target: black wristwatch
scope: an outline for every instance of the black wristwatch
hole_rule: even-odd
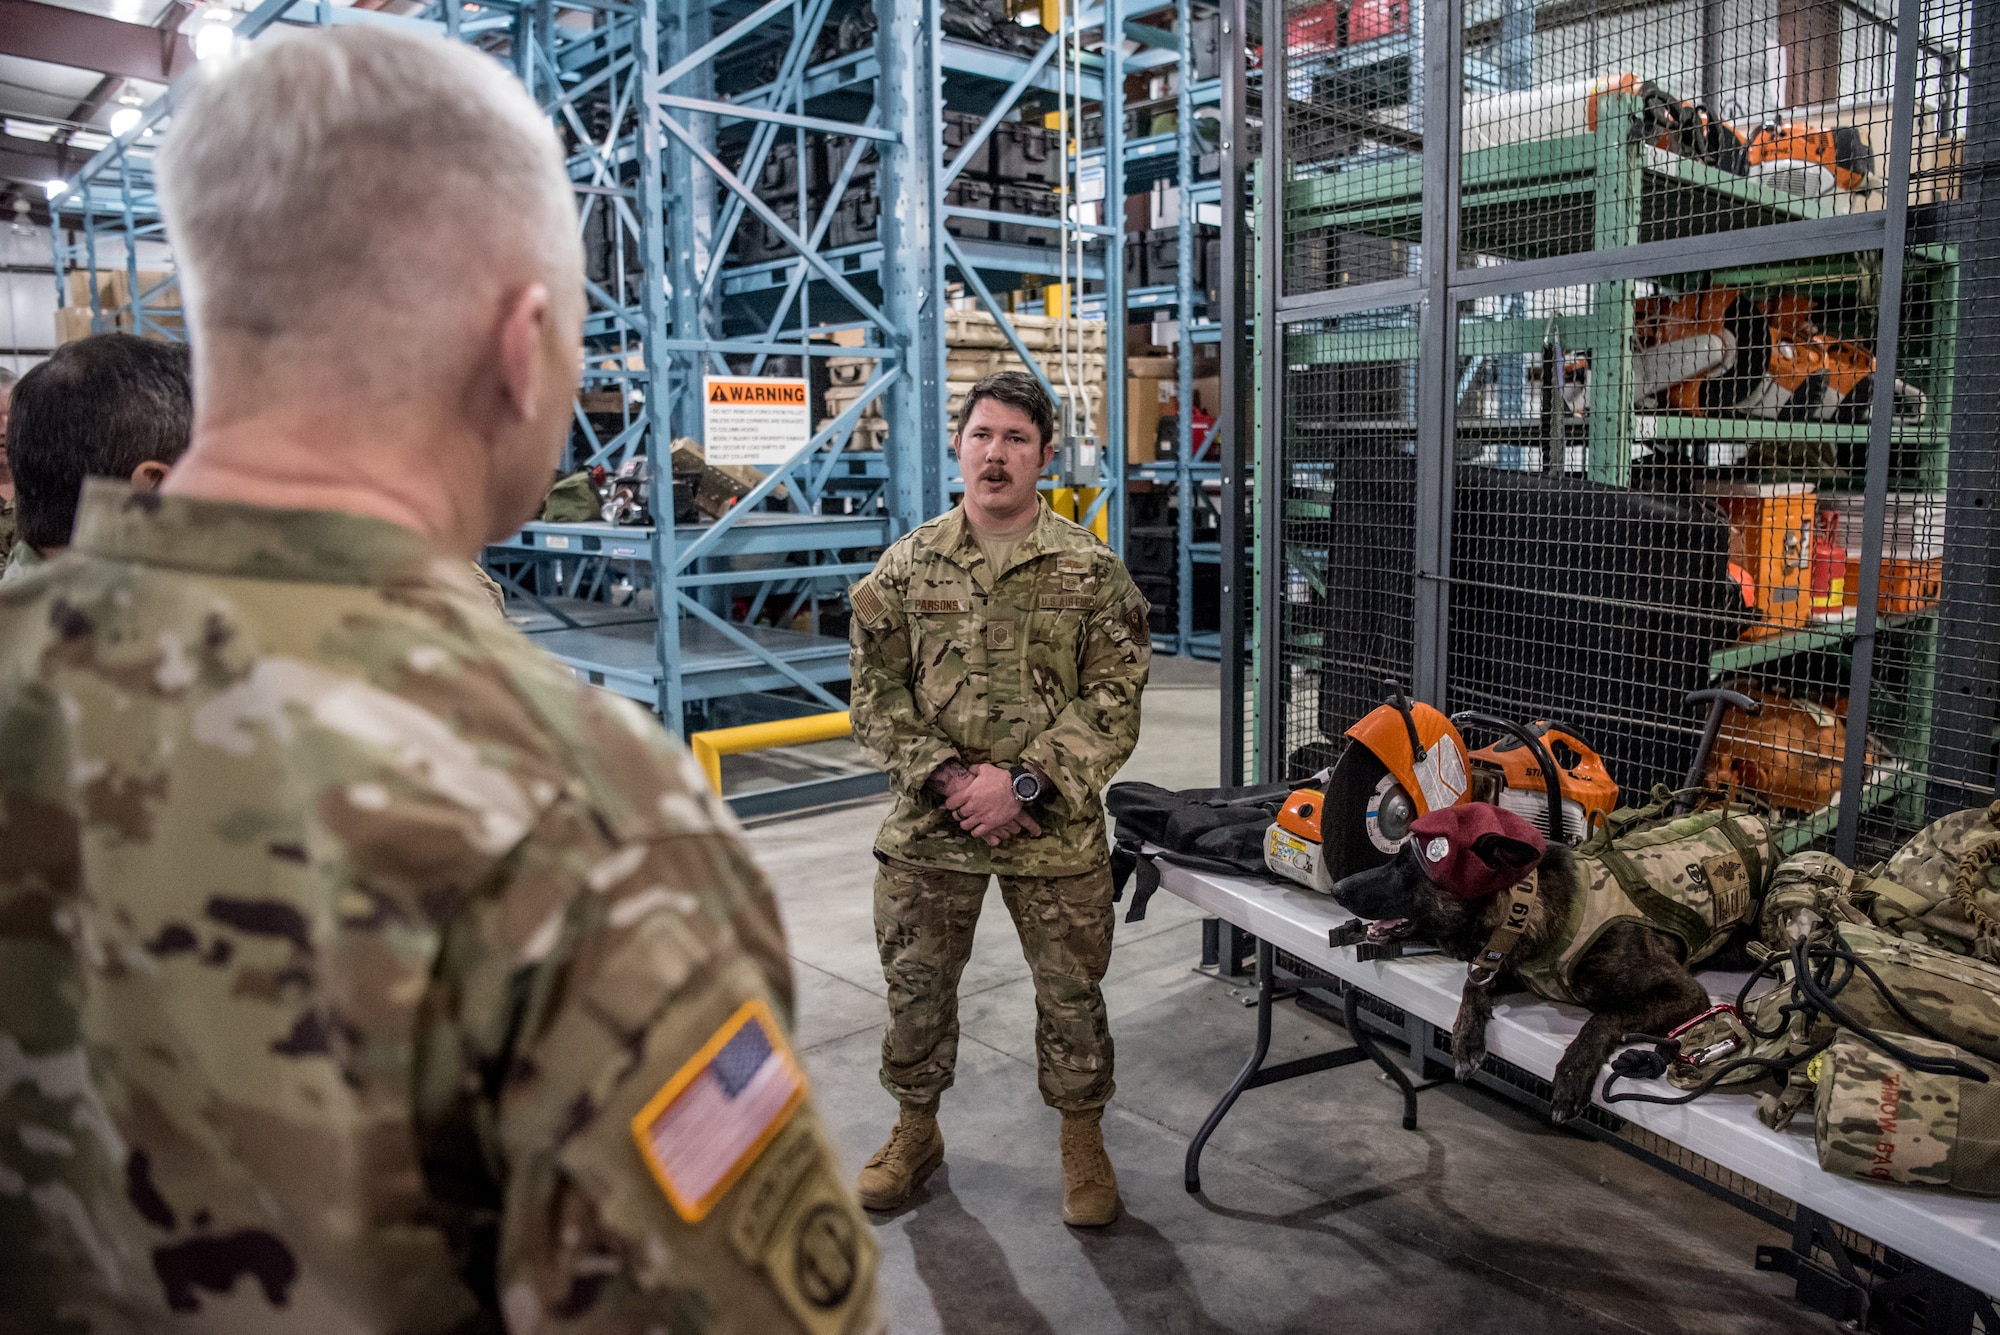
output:
[[[1016,767],[1010,770],[1012,793],[1024,807],[1034,804],[1043,794],[1045,790],[1041,781],[1032,770],[1026,767]]]

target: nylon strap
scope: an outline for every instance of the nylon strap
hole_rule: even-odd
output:
[[[1157,865],[1152,858],[1140,855],[1134,869],[1136,880],[1131,904],[1125,918],[1126,922],[1142,921],[1145,917],[1150,899],[1160,886],[1160,873]]]
[[[1708,924],[1693,910],[1656,891],[1622,851],[1608,844],[1594,854],[1614,875],[1627,895],[1644,916],[1682,939],[1690,957],[1700,950],[1711,934]]]
[[[1468,965],[1468,981],[1470,985],[1484,987],[1491,984],[1505,964],[1526,930],[1538,892],[1538,877],[1532,876],[1510,889],[1508,905],[1500,924],[1494,929],[1485,946]]]
[[[1760,900],[1764,887],[1762,857],[1755,845],[1734,821],[1726,807],[1722,812],[1719,827],[1726,838],[1744,861],[1756,897]]]

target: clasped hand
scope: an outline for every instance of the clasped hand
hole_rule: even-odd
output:
[[[989,763],[981,763],[970,767],[944,794],[944,803],[965,831],[994,847],[1021,832],[1039,836],[1042,829],[1014,795],[1010,771]]]

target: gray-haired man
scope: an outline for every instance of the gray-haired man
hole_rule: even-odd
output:
[[[581,683],[496,618],[467,561],[536,513],[568,428],[581,363],[582,258],[562,144],[518,82],[472,48],[360,24],[271,42],[201,81],[179,108],[156,165],[195,351],[193,444],[158,493],[93,481],[69,553],[0,597],[0,1061],[15,1092],[1,1104],[0,1285],[8,1329],[115,1331],[865,1332],[875,1328],[874,1249],[789,1047],[792,979],[773,900],[700,772],[651,717]]]

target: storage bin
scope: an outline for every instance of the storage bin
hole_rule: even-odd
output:
[[[1793,628],[1810,623],[1812,606],[1812,561],[1816,503],[1816,488],[1807,484],[1711,483],[1702,486],[1700,494],[1723,510],[1730,520],[1730,561],[1751,578],[1755,609],[1766,627]]]

